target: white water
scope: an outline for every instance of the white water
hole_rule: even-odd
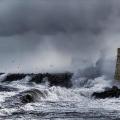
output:
[[[91,94],[96,91],[102,91],[107,87],[111,87],[112,83],[112,80],[106,80],[106,76],[99,77],[93,80],[94,79],[85,80],[85,78],[82,78],[78,77],[75,73],[75,76],[73,76],[72,81],[74,85],[73,87],[69,89],[61,87],[57,87],[55,86],[51,87],[50,88],[48,83],[42,84],[29,84],[28,81],[30,79],[29,75],[22,80],[15,81],[8,84],[8,86],[19,88],[19,91],[15,92],[0,92],[0,104],[1,102],[0,116],[5,119],[9,118],[10,119],[31,119],[39,119],[38,116],[43,118],[41,119],[48,119],[52,118],[57,119],[61,119],[65,118],[70,120],[84,118],[92,120],[91,115],[95,120],[99,116],[101,116],[107,120],[108,118],[107,119],[108,115],[110,118],[108,119],[116,118],[120,118],[120,98],[117,98],[96,100],[93,98],[91,98]],[[3,106],[2,107],[2,102],[4,102],[5,98],[8,97],[15,95],[22,91],[31,89],[35,88],[45,92],[48,95],[46,97],[41,99],[40,101],[35,103],[31,103],[17,107],[8,108]],[[4,79],[5,75],[1,75],[1,79]],[[20,113],[24,111],[25,115]],[[13,113],[17,113],[17,115],[15,114]],[[8,83],[4,84],[7,85],[7,84]],[[42,115],[40,114],[43,113]],[[35,115],[38,114],[40,115]]]

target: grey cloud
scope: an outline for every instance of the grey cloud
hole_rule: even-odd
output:
[[[69,0],[65,0],[67,1],[61,0],[62,1],[53,0],[47,1],[49,0],[35,0],[37,1],[29,0],[20,0],[22,1],[16,0],[2,0],[0,3],[0,34],[6,36],[4,35],[8,35],[21,34],[30,31],[34,31],[39,33],[42,34],[54,34],[60,32],[66,33],[83,32],[88,32],[97,33],[101,32],[102,28],[104,28],[106,20],[108,19],[111,13],[112,9],[112,2],[106,1],[108,2],[95,0],[88,1],[88,0],[84,1],[74,0],[75,1]]]
[[[0,64],[4,66],[11,66],[16,68],[16,64],[22,64],[22,70],[28,70],[28,69],[32,71],[34,66],[38,66],[40,71],[41,67],[37,62],[41,64],[41,63],[45,64],[49,63],[50,65],[53,64],[53,58],[62,58],[62,60],[60,59],[65,65],[67,57],[71,59],[70,66],[78,68],[87,65],[96,63],[99,58],[101,50],[108,51],[106,55],[111,54],[108,52],[111,48],[111,51],[115,50],[119,45],[119,40],[120,36],[118,34],[118,39],[116,39],[116,45],[114,42],[115,33],[119,34],[119,28],[120,30],[119,22],[120,16],[119,9],[120,11],[119,1],[115,0],[71,0],[12,0],[1,0],[0,3],[0,57],[2,58]],[[14,59],[16,62],[15,66],[10,62]]]

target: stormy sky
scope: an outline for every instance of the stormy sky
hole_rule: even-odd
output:
[[[53,71],[67,71],[75,69],[83,68],[92,64],[94,65],[97,60],[101,59],[101,57],[106,60],[111,61],[116,59],[116,50],[120,45],[120,1],[116,0],[0,0],[0,72],[30,72]]]

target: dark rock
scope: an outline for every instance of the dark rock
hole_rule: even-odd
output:
[[[48,81],[51,87],[52,86],[58,86],[70,88],[72,85],[71,79],[73,74],[71,73],[50,73],[52,74],[47,73],[45,74],[38,74],[34,75],[30,81],[30,82],[34,82],[38,84],[45,82],[44,80],[46,79],[43,78],[48,78],[46,80]]]
[[[8,83],[13,81],[20,80],[24,79],[26,76],[30,76],[31,78],[32,79],[28,82],[34,82],[38,84],[45,83],[46,81],[49,82],[50,87],[51,86],[58,86],[70,88],[72,85],[71,79],[73,74],[68,72],[66,73],[44,73],[32,74],[34,73],[28,74],[20,73],[8,74],[5,79],[0,82],[6,82]],[[48,79],[45,79],[46,78]]]
[[[21,74],[17,73],[19,74],[16,73],[14,74],[8,74],[4,80],[1,82],[10,82],[23,79],[24,77],[25,79],[26,74]]]
[[[24,96],[22,96],[21,101],[23,103],[30,103],[34,101],[33,96],[31,94],[27,94]]]
[[[4,73],[0,73],[0,75],[6,74]]]
[[[31,90],[27,90],[19,93],[13,96],[9,97],[7,97],[3,103],[1,104],[7,108],[19,107],[19,106],[29,103],[35,102],[39,102],[42,98],[47,98],[45,97],[49,94],[44,90],[32,89]]]
[[[71,83],[72,74],[70,73],[63,73],[59,74],[52,74],[48,76],[48,81],[50,82],[50,86],[58,86],[65,87],[69,88],[72,87],[72,81]]]
[[[113,86],[114,87],[110,88],[103,92],[94,92],[92,95],[92,97],[99,99],[112,98],[113,97],[118,98],[120,95],[120,89],[117,88],[119,87]]]
[[[45,98],[47,94],[45,91],[41,91],[37,89],[30,89],[32,90],[28,90],[20,93],[17,95],[20,96],[20,99],[22,103],[29,103],[38,101],[42,98]]]
[[[38,84],[38,83],[42,83],[43,77],[44,79],[44,74],[35,74],[31,77],[33,78],[28,82],[34,82]]]

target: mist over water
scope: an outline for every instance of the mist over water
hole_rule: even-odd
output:
[[[116,50],[120,46],[119,37],[120,39],[119,30],[119,18],[120,20],[119,11],[119,1],[106,0],[106,1],[101,0],[101,1],[96,0],[86,1],[82,1],[76,0],[74,1],[70,0],[62,1],[50,0],[52,1],[44,0],[37,0],[34,2],[31,0],[22,1],[16,0],[1,0],[0,3],[0,64],[1,72],[48,72],[75,71],[79,69],[84,69],[91,66],[95,66],[97,61],[99,61],[102,59],[103,64],[100,68],[104,74],[110,74],[114,72],[110,67],[114,68],[116,56]],[[108,65],[110,61],[110,66]]]

